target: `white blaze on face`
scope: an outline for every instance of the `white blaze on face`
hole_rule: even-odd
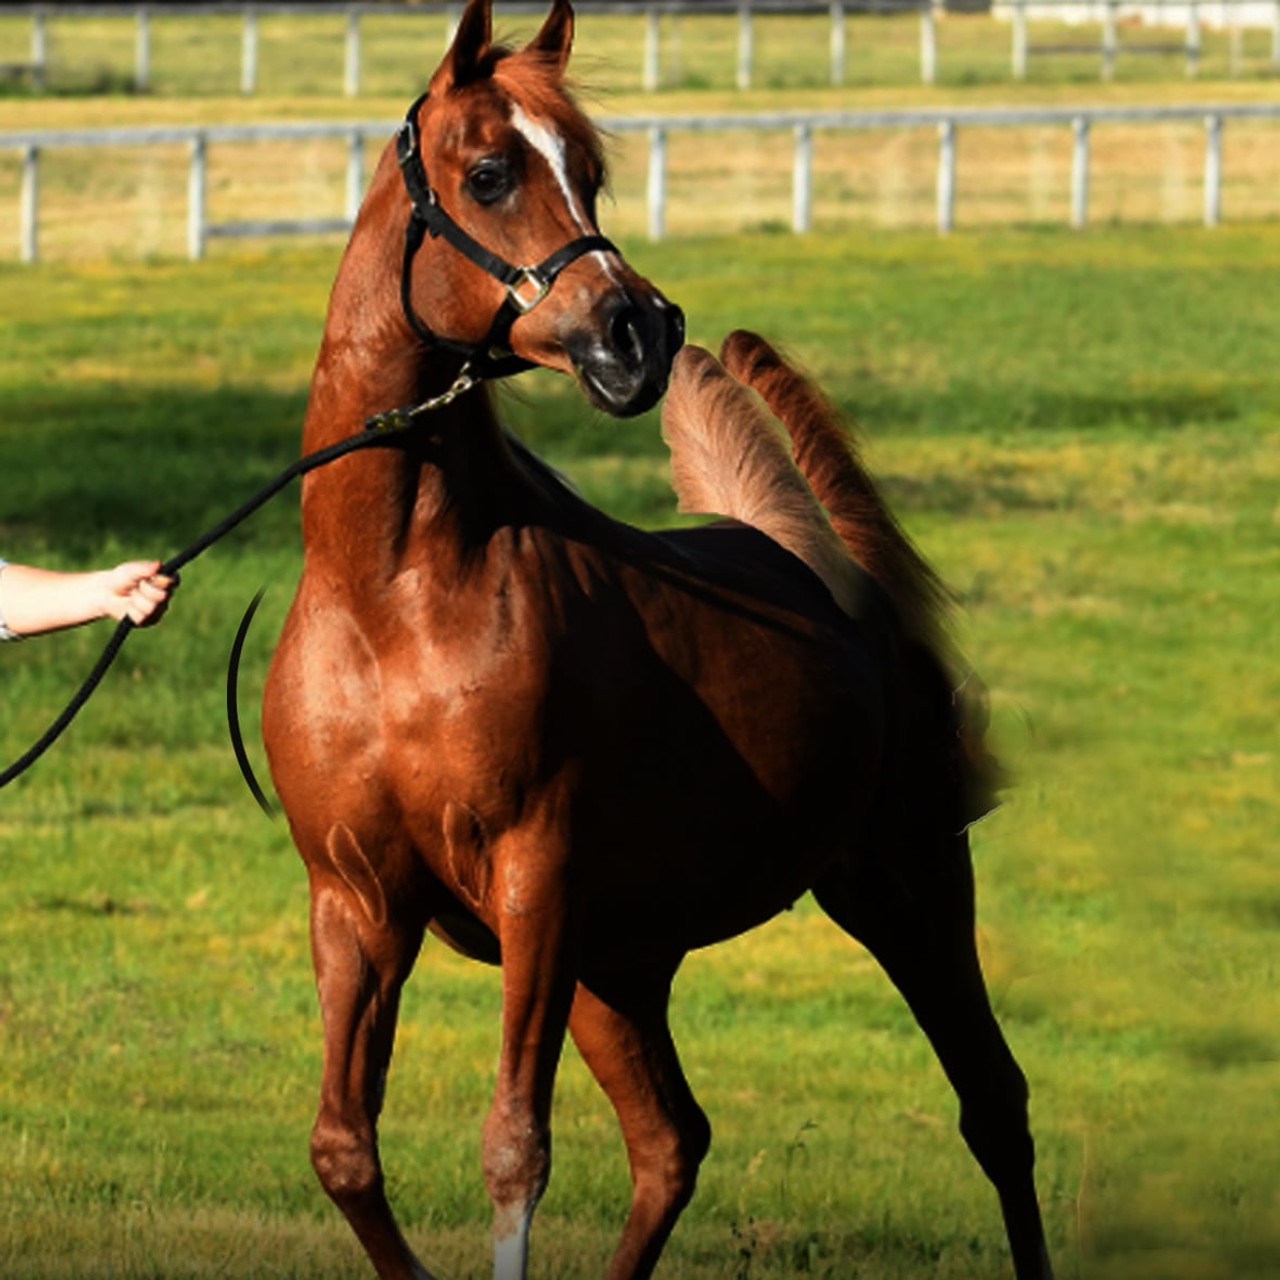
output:
[[[597,234],[569,180],[566,163],[564,140],[545,125],[527,116],[517,103],[512,105],[511,124],[526,141],[547,163],[563,195],[570,214],[584,236]],[[599,250],[591,255],[596,258],[609,277],[616,283],[620,283],[605,252]]]

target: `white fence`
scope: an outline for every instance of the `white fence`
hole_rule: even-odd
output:
[[[1014,79],[1026,79],[1030,54],[1097,54],[1100,59],[1100,75],[1103,80],[1112,80],[1119,55],[1179,55],[1184,57],[1187,78],[1196,76],[1202,56],[1202,26],[1213,25],[1229,31],[1228,60],[1231,75],[1238,75],[1243,61],[1243,32],[1246,27],[1270,29],[1270,61],[1272,69],[1280,72],[1280,0],[1159,0],[1155,3],[1123,3],[1119,0],[1078,0],[1074,3],[1041,3],[1037,0],[1004,0],[993,8],[996,15],[1011,21],[1011,69]],[[1099,26],[1099,40],[1092,44],[1081,41],[1053,43],[1031,43],[1028,25],[1032,17],[1075,25],[1092,24]],[[1183,35],[1180,41],[1120,38],[1121,21],[1159,28],[1182,27]]]
[[[163,5],[59,5],[56,10],[40,5],[0,5],[0,17],[29,17],[31,24],[30,62],[23,68],[39,87],[48,81],[50,19],[104,18],[132,19],[136,26],[134,84],[138,92],[147,92],[151,82],[152,18],[240,15],[242,23],[240,92],[252,95],[258,88],[259,48],[259,17],[275,14],[336,16],[345,18],[343,90],[348,97],[360,94],[362,58],[362,18],[382,14],[445,21],[444,45],[451,41],[462,7],[459,3],[408,6],[393,3],[319,4],[167,3]],[[754,18],[757,13],[826,14],[830,22],[830,69],[832,84],[843,84],[845,69],[845,24],[848,13],[921,12],[922,77],[931,82],[937,66],[933,0],[658,0],[652,3],[611,3],[607,0],[579,0],[574,7],[579,14],[629,16],[643,21],[642,83],[647,90],[657,89],[662,80],[661,18],[685,15],[723,15],[737,20],[736,85],[744,89],[751,87],[755,59]],[[496,15],[537,15],[546,11],[544,2],[508,0],[494,5]]]
[[[666,141],[672,131],[715,132],[746,130],[791,130],[794,140],[792,195],[792,230],[802,233],[812,229],[814,134],[819,131],[888,129],[934,129],[938,137],[936,188],[936,226],[944,234],[954,229],[958,132],[967,127],[1062,126],[1073,131],[1070,210],[1070,225],[1081,229],[1088,221],[1091,128],[1096,124],[1123,122],[1144,124],[1202,121],[1205,127],[1204,188],[1204,225],[1215,226],[1221,221],[1223,120],[1257,118],[1280,121],[1280,103],[1209,106],[1057,107],[1010,108],[916,109],[874,111],[613,119],[601,123],[615,133],[645,131],[649,134],[648,225],[650,238],[662,239],[666,226]]]
[[[343,232],[351,226],[363,194],[365,140],[373,137],[381,146],[399,122],[370,122],[271,124],[196,127],[172,126],[71,131],[42,130],[0,133],[0,149],[15,149],[22,155],[20,257],[26,263],[39,258],[40,158],[45,149],[184,145],[188,148],[187,251],[192,260],[203,257],[209,238]],[[968,127],[1063,127],[1073,131],[1069,225],[1083,228],[1089,219],[1090,139],[1094,126],[1114,123],[1147,124],[1200,121],[1205,129],[1203,222],[1212,228],[1222,219],[1223,127],[1228,120],[1262,119],[1280,122],[1280,103],[1174,106],[985,108],[604,118],[598,122],[607,131],[648,135],[647,218],[649,237],[658,241],[667,234],[667,141],[673,133],[788,131],[793,135],[792,229],[803,234],[813,226],[813,159],[818,134],[844,130],[935,130],[937,135],[936,226],[942,234],[954,228],[958,134]],[[344,138],[347,148],[345,212],[331,217],[305,220],[209,222],[206,206],[207,149],[218,144]]]
[[[1012,76],[1025,79],[1029,54],[1098,52],[1103,78],[1111,78],[1118,55],[1156,52],[1185,54],[1189,75],[1200,65],[1202,20],[1230,28],[1231,73],[1238,72],[1242,59],[1241,31],[1245,25],[1271,27],[1271,67],[1280,71],[1280,0],[1162,0],[1122,4],[1120,0],[1004,0],[994,11],[1012,22]],[[253,95],[259,86],[259,17],[275,14],[326,14],[346,20],[341,86],[348,97],[361,93],[363,17],[389,15],[435,21],[445,17],[445,43],[450,40],[462,7],[458,4],[412,5],[386,3],[314,4],[173,3],[161,5],[0,5],[0,17],[28,17],[31,23],[30,62],[3,67],[12,74],[26,73],[38,87],[49,81],[49,22],[87,17],[132,20],[136,26],[134,84],[138,92],[148,92],[152,82],[152,22],[174,17],[212,15],[241,16],[240,93]],[[662,82],[662,19],[688,15],[721,14],[737,22],[735,82],[740,90],[752,87],[756,57],[755,16],[761,12],[827,15],[829,22],[829,79],[834,86],[845,83],[847,18],[855,14],[918,12],[920,25],[920,79],[925,83],[936,83],[939,57],[937,14],[943,6],[936,0],[655,0],[649,3],[611,3],[607,0],[580,0],[576,7],[583,14],[629,15],[644,22],[641,81],[646,90],[656,90]],[[1031,17],[1055,21],[1092,22],[1101,26],[1099,44],[1032,44],[1027,28]],[[1119,22],[1123,19],[1165,25],[1182,15],[1186,37],[1180,44],[1119,41]],[[539,14],[546,8],[539,0],[509,0],[494,7],[499,14]]]

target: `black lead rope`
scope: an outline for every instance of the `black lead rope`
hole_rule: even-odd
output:
[[[229,515],[159,567],[158,574],[175,578],[181,569],[248,518],[296,478],[354,452],[369,448],[398,446],[419,416],[452,401],[479,382],[465,368],[453,385],[440,396],[411,408],[393,410],[369,419],[361,432],[298,459]],[[27,751],[0,774],[0,789],[8,785],[38,761],[65,731],[96,690],[136,625],[127,617],[119,623],[87,678],[48,729]]]
[[[267,590],[264,586],[255,594],[240,623],[229,658],[226,688],[226,706],[228,726],[235,756],[243,777],[260,809],[271,819],[275,819],[275,810],[258,781],[248,757],[240,725],[238,698],[238,675],[241,656],[251,623]]]

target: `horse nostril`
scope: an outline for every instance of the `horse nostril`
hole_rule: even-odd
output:
[[[609,336],[615,352],[630,363],[642,363],[644,355],[644,319],[638,307],[631,304],[625,304],[613,315],[609,323]]]

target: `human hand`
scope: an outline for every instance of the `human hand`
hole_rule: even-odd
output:
[[[104,612],[119,621],[127,617],[137,626],[151,626],[163,617],[173,592],[178,586],[178,577],[159,574],[160,561],[136,561],[123,563],[102,573],[105,597]]]

